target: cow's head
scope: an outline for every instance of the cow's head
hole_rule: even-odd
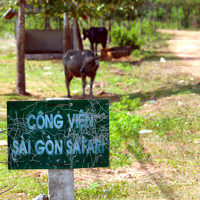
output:
[[[85,61],[81,67],[80,72],[81,73],[87,73],[85,74],[89,73],[93,73],[96,72],[97,68],[98,70],[99,64],[98,59],[101,57],[88,57],[84,59],[86,60]]]
[[[88,36],[89,38],[89,29],[83,29],[83,40],[85,40]]]

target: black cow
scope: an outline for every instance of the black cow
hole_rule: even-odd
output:
[[[104,48],[106,47],[107,39],[108,32],[106,28],[102,27],[92,27],[89,29],[83,29],[83,39],[85,40],[87,37],[89,40],[91,45],[91,49],[94,53],[94,43],[96,44],[95,48],[96,54],[97,56],[97,44],[100,43],[101,43],[102,47]]]

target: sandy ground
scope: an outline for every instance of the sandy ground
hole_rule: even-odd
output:
[[[183,61],[181,66],[178,66],[181,72],[190,74],[191,75],[195,77],[200,77],[200,33],[197,31],[190,31],[170,30],[159,30],[162,32],[168,33],[172,33],[174,36],[174,38],[168,41],[169,47],[169,51],[179,58]]]

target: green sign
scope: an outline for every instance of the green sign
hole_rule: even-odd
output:
[[[8,136],[8,169],[66,169],[81,168],[104,167],[109,167],[109,104],[108,100],[52,100],[50,101],[11,101],[7,102],[7,114]]]

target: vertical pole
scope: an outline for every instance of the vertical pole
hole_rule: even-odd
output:
[[[91,17],[87,17],[89,18],[89,25],[91,29],[92,26],[92,18]]]
[[[111,32],[113,22],[112,19],[109,19],[108,29],[110,33],[110,30]],[[109,45],[111,42],[111,37],[109,33]]]
[[[75,199],[74,194],[74,170],[72,169],[49,169],[48,172],[48,192],[49,200],[73,200]],[[69,98],[48,98],[45,100],[69,100]]]
[[[25,77],[25,0],[19,0],[18,16],[17,36],[17,55],[16,74],[16,93],[20,95],[27,95],[25,86],[26,88]]]
[[[104,27],[105,27],[105,20],[101,15],[101,26]]]
[[[76,34],[77,42],[77,46],[79,50],[83,50],[84,49],[83,46],[81,35],[79,25],[78,20],[79,19],[75,18],[76,26],[76,32],[77,36]]]
[[[64,22],[63,25],[64,23],[63,32],[63,54],[65,54],[70,48],[71,50],[71,44],[70,40],[71,38],[70,23],[69,17],[66,12],[64,12],[64,16],[63,18]],[[66,2],[64,2],[64,6],[66,6]]]
[[[73,19],[73,49],[76,50],[78,49],[77,36],[77,30],[76,21],[74,17]]]
[[[49,190],[48,195],[50,200],[74,200],[74,170],[72,169],[50,169],[52,170],[48,170],[48,184]]]
[[[15,24],[15,38],[17,41],[18,28],[18,15],[16,15]]]
[[[142,32],[142,17],[139,18],[139,23],[140,35],[144,34]]]

